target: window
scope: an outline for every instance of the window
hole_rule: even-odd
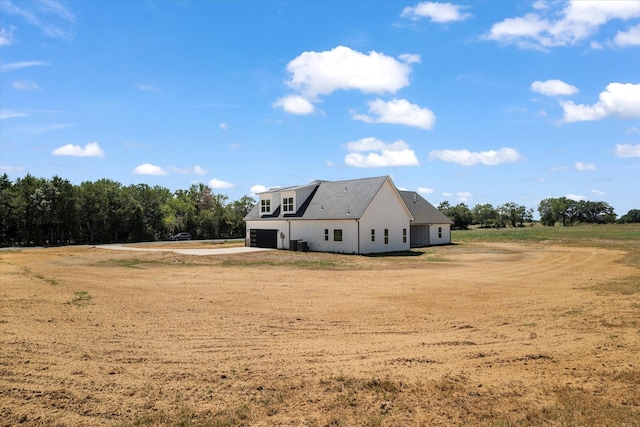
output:
[[[441,239],[442,237],[442,227],[438,227],[438,238]]]
[[[342,240],[342,229],[334,229],[333,232],[334,235],[333,238],[334,241],[341,242]]]
[[[375,242],[375,229],[371,229],[371,241],[374,242]]]
[[[388,244],[389,242],[389,231],[388,229],[384,229],[384,244]]]
[[[330,230],[326,229],[324,231],[324,240],[327,241],[329,240],[329,231]]]
[[[290,197],[286,198],[286,196],[283,200],[283,212],[293,212],[294,210],[294,206],[293,197]]]
[[[403,243],[407,243],[407,230],[405,227],[402,232],[403,238]]]
[[[269,199],[264,199],[262,200],[261,201],[261,213],[270,213],[271,211],[271,200]]]

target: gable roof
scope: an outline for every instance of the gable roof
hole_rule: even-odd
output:
[[[306,211],[304,217],[306,219],[359,219],[363,214],[388,177],[380,177],[338,181],[322,181],[319,186]]]
[[[278,219],[301,218],[315,220],[360,219],[373,199],[385,182],[391,178],[387,176],[337,181],[315,181],[309,185],[271,189],[261,194],[295,190],[315,185],[317,187],[295,214],[281,214],[279,207],[270,215],[260,216],[257,203],[244,219],[249,220],[258,220],[262,219],[269,220]]]
[[[412,191],[399,191],[402,198],[414,218],[413,225],[421,224],[453,224],[453,221],[451,220],[416,192]]]

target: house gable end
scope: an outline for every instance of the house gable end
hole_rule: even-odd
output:
[[[404,203],[411,212],[414,218],[413,224],[453,224],[453,221],[451,220],[434,206],[416,192],[412,191],[398,191]]]

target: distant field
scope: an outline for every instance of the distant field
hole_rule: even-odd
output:
[[[361,256],[281,251],[211,256],[189,256],[169,252],[113,251],[86,246],[0,252],[0,425],[171,426],[307,425],[312,426],[549,426],[639,426],[640,409],[640,225],[609,225],[578,227],[527,227],[519,229],[455,231],[452,245],[374,256]],[[200,241],[165,245],[205,247]]]

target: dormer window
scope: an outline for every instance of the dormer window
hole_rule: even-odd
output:
[[[261,214],[267,214],[271,213],[271,200],[269,199],[262,199],[261,202]]]
[[[294,198],[292,197],[285,197],[282,202],[283,210],[283,212],[294,212]]]

